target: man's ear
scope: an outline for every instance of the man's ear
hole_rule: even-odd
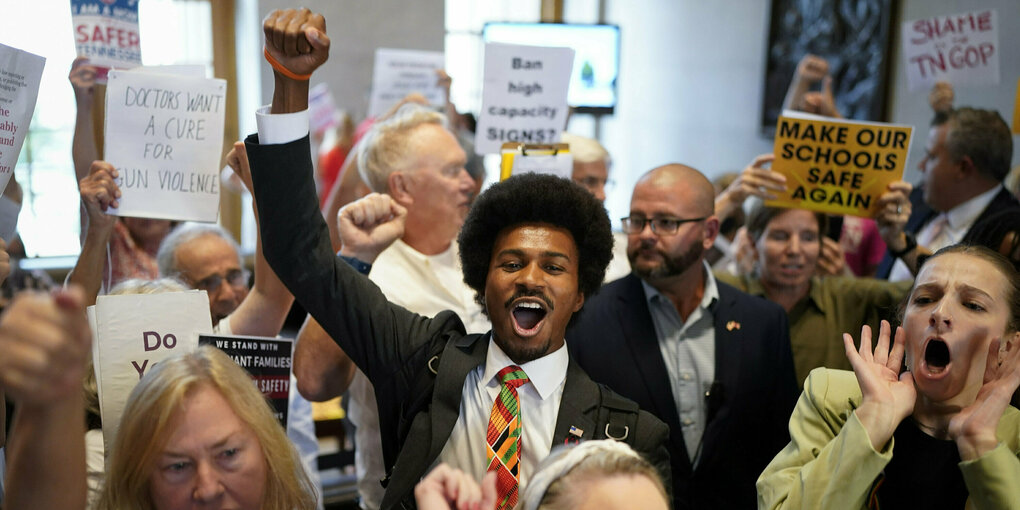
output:
[[[577,300],[574,307],[573,308],[573,313],[576,313],[582,308],[585,301],[585,297],[583,292],[579,292]]]
[[[965,178],[972,177],[980,172],[974,164],[972,159],[967,155],[963,155],[958,162],[960,166],[960,173],[961,177]]]
[[[389,174],[387,178],[387,182],[390,196],[399,203],[405,206],[413,201],[410,191],[412,185],[409,174],[399,171],[394,171]]]
[[[704,247],[706,251],[714,245],[714,241],[719,234],[720,226],[720,221],[718,217],[714,215],[712,215],[705,220],[704,227]]]

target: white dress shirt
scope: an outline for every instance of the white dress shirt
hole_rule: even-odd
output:
[[[476,480],[482,480],[488,467],[486,450],[488,425],[493,405],[500,392],[500,383],[497,373],[507,366],[515,364],[490,337],[486,361],[468,374],[463,388],[459,415],[446,444],[436,462],[444,462],[469,474]],[[526,481],[550,452],[564,386],[569,359],[566,344],[561,348],[550,354],[519,366],[529,376],[529,382],[518,388],[522,426],[519,493],[523,493]]]

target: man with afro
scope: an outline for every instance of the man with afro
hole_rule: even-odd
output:
[[[383,509],[414,507],[413,486],[441,461],[481,479],[489,471],[496,471],[499,508],[512,508],[528,479],[554,445],[599,438],[624,439],[659,468],[668,482],[667,426],[629,401],[592,381],[568,356],[564,335],[568,323],[602,281],[611,248],[611,233],[605,211],[591,194],[569,181],[540,176],[514,177],[481,195],[469,214],[459,240],[466,283],[476,291],[494,326],[490,333],[466,335],[462,321],[450,311],[427,318],[392,304],[362,273],[384,247],[402,234],[405,209],[386,195],[371,195],[344,208],[338,221],[344,245],[338,257],[332,250],[328,230],[317,205],[307,131],[307,78],[328,56],[329,41],[323,23],[305,9],[271,13],[264,24],[267,52],[273,57],[276,83],[270,112],[259,117],[259,132],[246,140],[261,224],[264,253],[272,268],[301,304],[366,375],[376,389],[385,467]]]

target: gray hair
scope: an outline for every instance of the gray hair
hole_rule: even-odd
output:
[[[569,145],[572,158],[574,162],[581,163],[587,163],[604,162],[608,167],[611,162],[609,152],[596,140],[567,132],[563,132],[560,141]]]
[[[446,128],[446,119],[442,114],[416,103],[407,103],[402,106],[388,119],[377,122],[359,142],[356,146],[358,171],[362,179],[373,192],[388,193],[388,176],[395,171],[406,170],[411,153],[410,134],[417,127],[424,124],[435,124]]]
[[[107,295],[127,295],[150,294],[157,294],[169,292],[180,292],[190,290],[183,283],[173,278],[165,277],[154,280],[136,279],[124,280],[117,284]]]
[[[529,483],[521,499],[521,510],[569,510],[578,505],[589,484],[611,476],[645,476],[651,480],[665,501],[666,492],[658,473],[654,467],[625,443],[609,440],[594,440],[583,442],[575,446],[565,446],[555,449],[541,464]]]
[[[160,276],[165,277],[177,277],[179,273],[176,256],[178,248],[185,243],[207,235],[213,235],[221,238],[229,243],[240,258],[240,251],[239,246],[230,233],[218,224],[187,222],[179,225],[170,232],[162,241],[157,252],[157,263]]]
[[[989,110],[963,107],[952,111],[946,115],[937,115],[933,125],[947,124],[949,128],[945,143],[950,155],[957,160],[968,155],[979,172],[998,183],[1002,183],[1009,172],[1013,149],[1012,135],[1009,127],[996,110]]]

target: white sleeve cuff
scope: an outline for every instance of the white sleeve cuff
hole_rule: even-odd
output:
[[[270,114],[270,105],[266,105],[256,111],[257,128],[260,145],[283,144],[297,140],[309,134],[309,119],[308,110],[283,114]]]

